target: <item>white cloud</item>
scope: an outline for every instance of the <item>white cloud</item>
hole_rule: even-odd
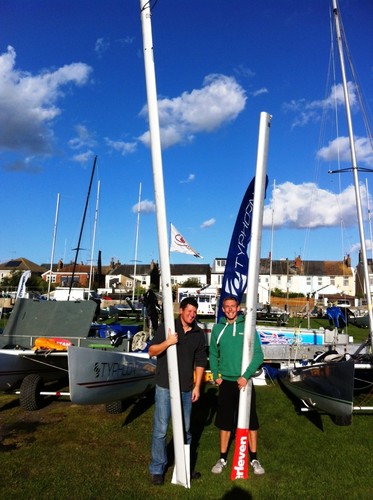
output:
[[[336,194],[324,189],[319,188],[315,183],[307,183],[296,185],[290,182],[286,182],[276,186],[269,204],[265,206],[264,211],[263,226],[269,229],[272,225],[272,215],[275,228],[306,228],[339,227],[342,220],[345,227],[356,225],[356,207],[354,187],[350,186],[339,194]],[[361,186],[362,201],[366,206],[366,194],[364,186]]]
[[[128,45],[132,45],[135,39],[135,37],[126,36],[126,37],[118,39],[117,42],[119,42],[119,44],[123,46]]]
[[[216,219],[215,218],[211,218],[207,220],[202,223],[200,227],[203,228],[207,228],[212,226],[216,223]]]
[[[124,156],[135,152],[137,148],[137,143],[135,142],[115,141],[108,139],[110,138],[105,138],[105,140],[107,144],[110,148],[115,150],[119,152],[120,154]]]
[[[176,144],[192,140],[196,133],[207,132],[212,132],[226,123],[233,120],[243,111],[247,98],[243,89],[234,78],[217,74],[206,76],[202,88],[183,93],[179,96],[171,99],[165,98],[158,100],[158,104],[162,147],[166,148]],[[149,145],[149,132],[145,132],[138,140]],[[140,114],[147,117],[147,108],[145,105]]]
[[[357,253],[360,251],[361,247],[361,246],[360,242],[353,244],[348,252],[350,254]],[[371,240],[366,239],[365,242],[366,250],[371,251],[372,249],[372,244]]]
[[[329,162],[338,160],[351,163],[351,152],[349,138],[347,137],[340,137],[329,142],[328,146],[321,148],[317,153],[317,157]],[[370,141],[366,138],[361,138],[355,137],[355,145],[356,157],[358,165],[364,165],[373,167],[373,150]]]
[[[75,150],[87,147],[92,147],[96,145],[96,142],[85,126],[80,124],[75,126],[75,131],[77,136],[67,142],[71,148]]]
[[[0,149],[21,153],[44,154],[51,151],[53,137],[52,122],[61,112],[56,103],[63,96],[62,87],[71,84],[82,86],[88,81],[91,69],[88,65],[81,63],[73,63],[52,71],[44,71],[36,76],[15,68],[16,53],[13,47],[8,46],[7,51],[0,55]]]
[[[260,95],[268,93],[268,89],[264,87],[261,88],[255,91],[251,92],[251,95],[254,97],[256,97]]]
[[[155,205],[153,201],[147,200],[142,200],[140,203],[140,212],[143,213],[154,213],[155,211]],[[137,213],[138,211],[138,203],[136,203],[132,208],[132,212]]]
[[[80,153],[73,156],[73,161],[75,161],[79,163],[86,163],[91,160],[94,156],[94,153],[90,150],[83,153]]]
[[[181,180],[180,183],[189,183],[194,181],[195,179],[195,174],[189,174],[186,180]]]
[[[330,94],[323,100],[308,101],[305,99],[293,100],[283,105],[283,109],[287,112],[291,112],[297,114],[292,124],[292,127],[303,126],[310,122],[314,122],[320,120],[321,116],[323,110],[332,109],[336,106],[344,106],[345,104],[342,84],[336,84],[338,85],[333,85]],[[356,88],[352,82],[348,82],[347,85],[351,109],[355,108],[357,104]]]
[[[99,58],[101,58],[104,53],[108,50],[110,46],[110,42],[101,37],[96,40],[95,47],[94,49]]]

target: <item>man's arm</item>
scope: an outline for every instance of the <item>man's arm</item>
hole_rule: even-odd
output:
[[[195,369],[195,384],[192,393],[192,402],[194,402],[198,400],[200,396],[200,389],[205,369],[204,367],[197,366]]]
[[[264,358],[258,333],[256,332],[255,331],[254,349],[253,356],[249,365],[241,376],[247,380],[255,374],[255,373],[263,363],[264,362]]]
[[[148,352],[150,357],[157,356],[158,356],[164,352],[169,346],[177,344],[178,340],[178,335],[176,332],[172,333],[169,329],[169,334],[165,340],[158,344],[154,344],[150,345]]]

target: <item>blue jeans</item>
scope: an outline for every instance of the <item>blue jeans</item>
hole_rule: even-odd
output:
[[[152,448],[151,446],[152,459],[149,468],[151,475],[163,475],[168,462],[167,457],[167,434],[169,422],[171,414],[170,391],[157,385],[155,395],[155,408],[153,425]],[[187,444],[191,444],[190,420],[192,405],[192,391],[181,392],[181,399],[182,403],[185,438]]]

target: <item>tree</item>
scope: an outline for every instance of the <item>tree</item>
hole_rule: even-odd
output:
[[[189,279],[182,283],[181,286],[186,288],[187,287],[192,287],[199,288],[202,286],[198,279],[194,278],[189,278]]]

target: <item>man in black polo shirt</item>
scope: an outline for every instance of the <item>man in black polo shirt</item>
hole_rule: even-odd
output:
[[[192,297],[187,297],[180,302],[179,316],[175,322],[175,332],[170,334],[166,337],[164,323],[160,325],[149,347],[149,356],[157,356],[155,408],[153,427],[152,448],[152,459],[149,467],[153,485],[162,485],[164,481],[164,474],[167,464],[167,433],[171,412],[170,396],[167,359],[167,350],[169,346],[176,344],[183,416],[186,443],[191,444],[190,421],[192,403],[198,401],[200,394],[200,387],[207,362],[205,335],[196,323],[197,301]],[[200,475],[193,471],[190,478],[197,479]],[[194,371],[196,375],[194,383]]]

